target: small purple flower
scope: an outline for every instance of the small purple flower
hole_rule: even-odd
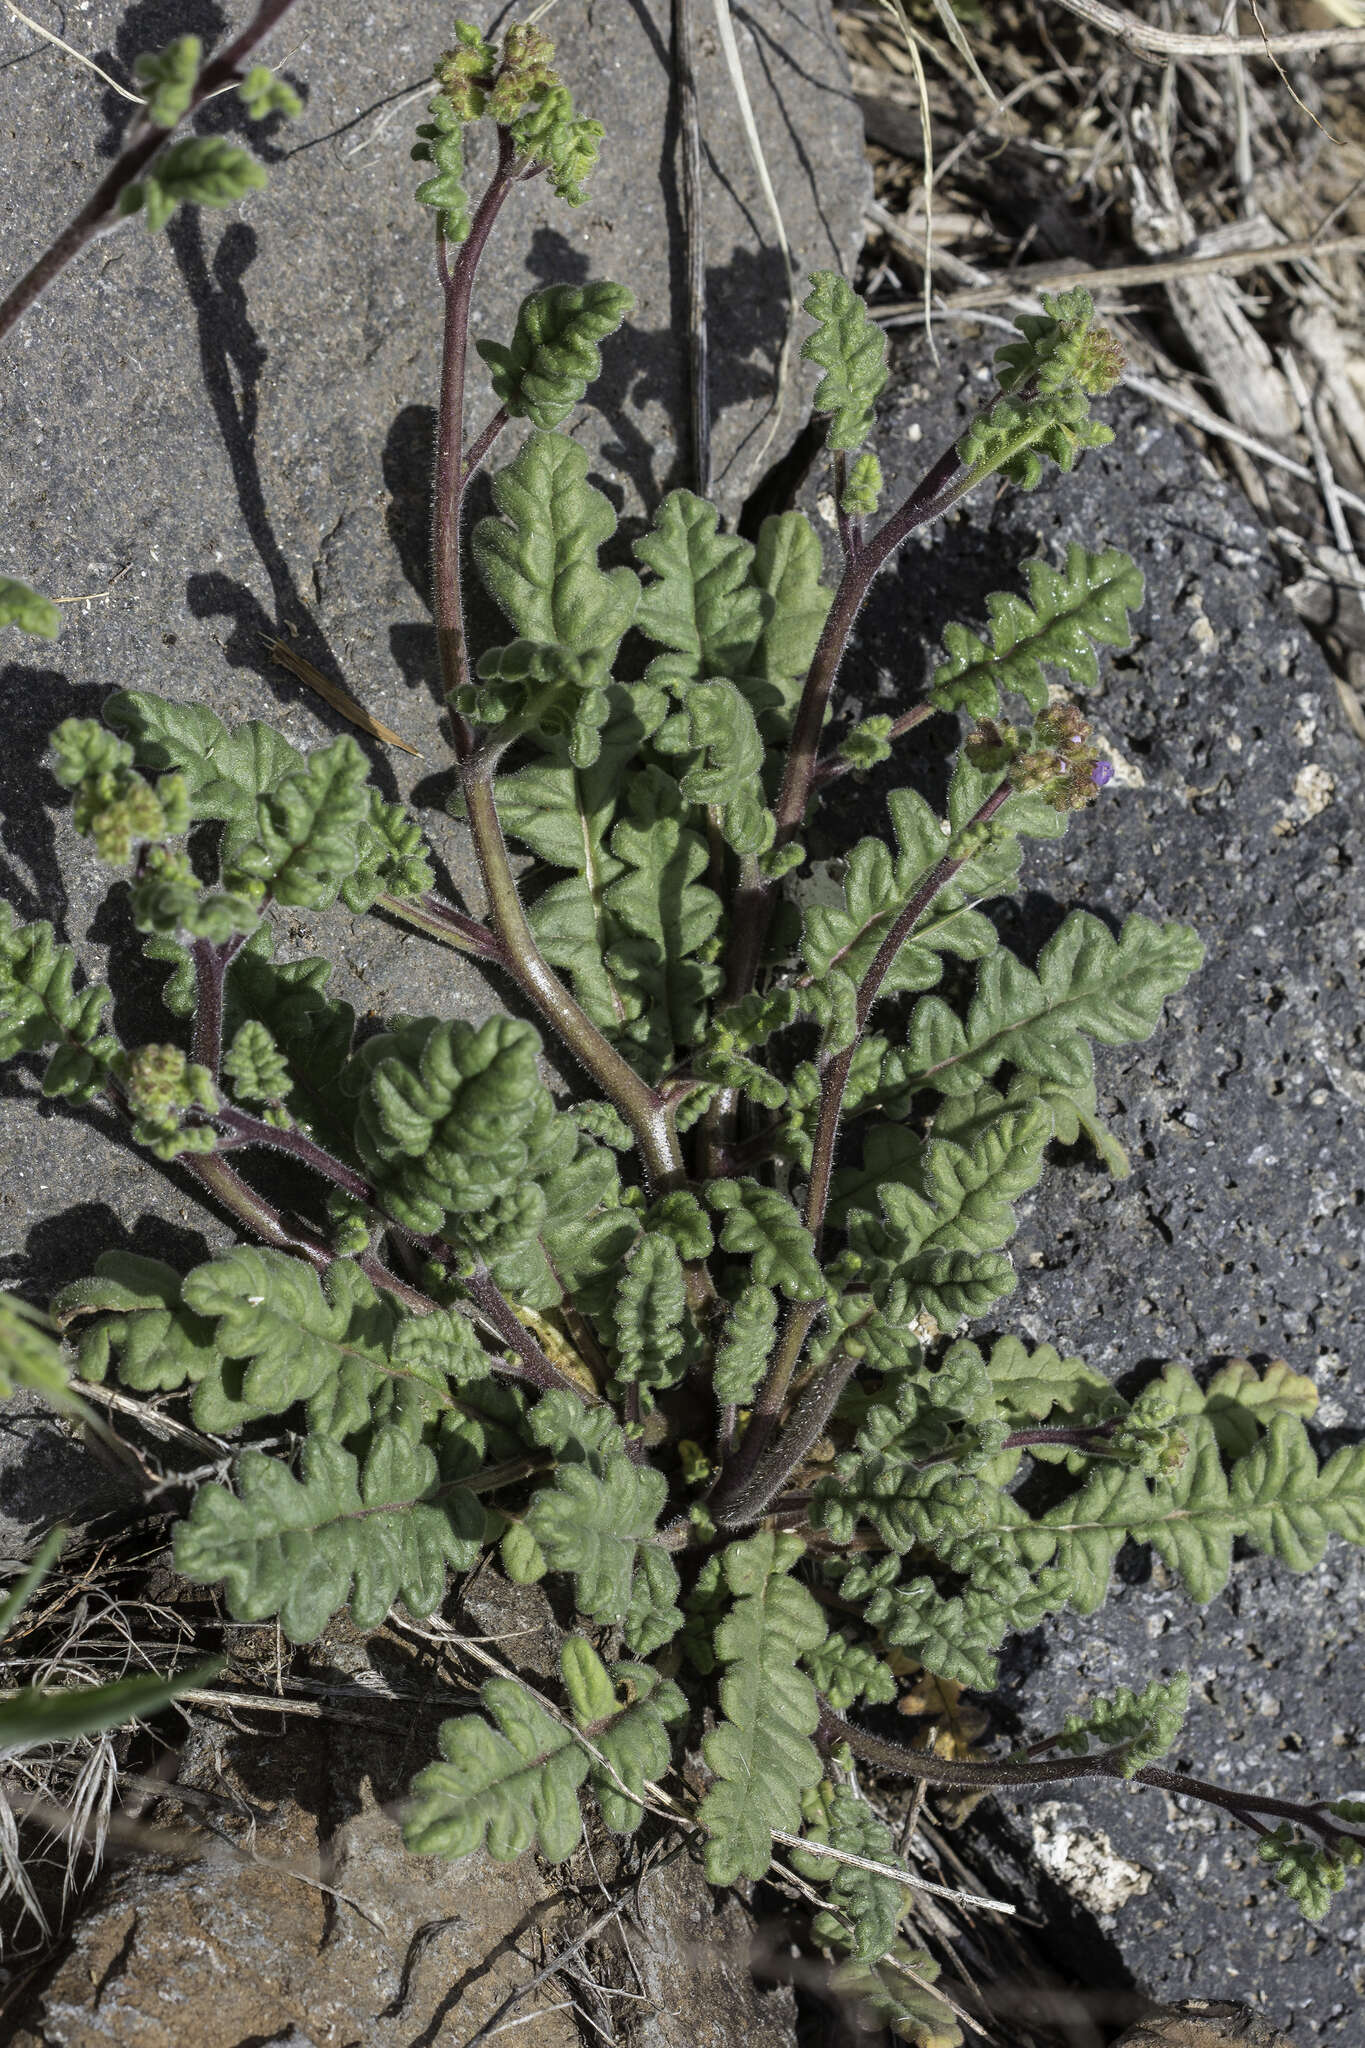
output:
[[[1092,771],[1092,781],[1097,788],[1103,788],[1113,779],[1114,771],[1113,764],[1106,760],[1097,760]]]

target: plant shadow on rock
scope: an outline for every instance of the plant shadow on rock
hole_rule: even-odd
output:
[[[41,768],[35,777],[35,765],[43,761],[52,729],[64,716],[97,717],[108,692],[102,685],[77,685],[61,670],[10,662],[0,669],[0,718],[6,738],[0,754],[0,890],[25,918],[49,920],[60,938],[70,943],[74,935],[67,928],[70,906],[67,882],[58,858],[55,810],[66,803],[58,784]]]
[[[122,16],[115,37],[115,48],[95,53],[97,63],[118,67],[132,80],[137,56],[158,51],[180,36],[196,34],[204,47],[205,63],[212,61],[216,47],[235,24],[214,0],[141,0]],[[287,153],[276,138],[285,123],[279,114],[254,122],[235,92],[223,92],[204,104],[195,119],[195,132],[248,137],[254,154],[267,164],[279,163]],[[123,149],[137,115],[136,103],[110,87],[103,93],[101,110],[106,126],[96,145],[96,154],[107,161]],[[308,100],[307,82],[290,76],[289,81],[302,100]]]
[[[143,53],[159,51],[175,38],[187,34],[199,35],[207,53],[228,28],[228,16],[215,0],[138,0],[121,16],[112,47],[95,53],[96,61],[105,67],[117,67],[133,81],[135,59]],[[122,150],[139,110],[133,101],[110,88],[103,93],[101,111],[107,127],[95,146],[98,156],[105,159],[114,157]]]
[[[250,319],[244,280],[259,250],[255,233],[241,222],[225,227],[209,260],[200,213],[184,208],[166,230],[196,316],[204,386],[227,454],[243,525],[269,580],[276,614],[271,620],[252,592],[222,573],[194,574],[187,581],[189,610],[198,618],[225,616],[233,625],[222,652],[230,667],[245,667],[262,679],[284,705],[298,701],[301,685],[287,680],[267,652],[270,641],[281,638],[337,685],[344,682],[339,663],[312,609],[304,601],[270,517],[257,451],[260,379],[268,353]],[[375,769],[390,796],[394,793],[389,765],[381,760]]]

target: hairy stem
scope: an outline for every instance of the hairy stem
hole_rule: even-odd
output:
[[[196,981],[196,1001],[193,1037],[193,1059],[208,1070],[216,1085],[221,1072],[225,980],[228,968],[246,942],[247,934],[240,934],[220,945],[201,937],[195,940],[191,949]]]
[[[322,1275],[336,1262],[336,1253],[320,1238],[286,1224],[277,1209],[250,1187],[220,1155],[182,1154],[180,1162],[204,1188],[266,1244],[304,1259]],[[556,1388],[582,1396],[583,1389],[549,1360],[493,1282],[485,1267],[479,1267],[472,1279],[460,1283],[482,1318],[517,1356],[511,1376],[547,1389]],[[362,1254],[357,1263],[376,1288],[391,1294],[415,1315],[432,1313],[439,1305],[426,1293],[398,1277],[373,1253]]]
[[[810,1382],[802,1393],[769,1456],[758,1461],[751,1480],[715,1516],[724,1528],[741,1527],[756,1520],[766,1511],[819,1440],[843,1390],[855,1372],[858,1360],[842,1354]]]
[[[499,129],[499,163],[472,219],[470,231],[449,268],[444,237],[438,240],[445,305],[445,314],[433,533],[433,584],[438,642],[445,691],[448,701],[470,681],[462,596],[460,516],[466,468],[463,446],[469,317],[476,271],[497,217],[514,183],[515,149],[509,132]],[[457,713],[457,750],[462,756],[472,751],[472,736]]]
[[[74,258],[91,242],[121,223],[117,205],[124,191],[139,178],[172,132],[138,118],[131,139],[94,190],[89,199],[0,304],[0,339],[7,335]],[[185,119],[189,119],[206,98],[244,77],[243,61],[291,9],[295,0],[261,0],[258,10],[240,36],[205,67],[198,78]]]
[[[449,1260],[453,1248],[439,1237],[424,1236],[383,1215],[381,1197],[372,1183],[298,1129],[280,1129],[232,1105],[224,1103],[212,1120],[228,1132],[228,1145],[260,1145],[298,1159],[330,1184],[377,1211],[388,1228],[413,1242],[426,1256]],[[515,1348],[526,1373],[536,1384],[582,1392],[572,1379],[555,1367],[497,1288],[486,1266],[478,1265],[475,1282],[460,1282],[494,1329]],[[376,1283],[390,1286],[391,1275]],[[392,1282],[396,1292],[404,1283]],[[328,1252],[327,1263],[336,1255]]]
[[[458,950],[499,963],[504,961],[503,950],[495,934],[479,921],[451,905],[433,891],[417,899],[401,898],[385,892],[377,897],[374,906],[422,931],[427,935]]]
[[[204,1189],[266,1245],[306,1260],[319,1274],[325,1274],[335,1262],[336,1254],[326,1243],[309,1232],[286,1224],[279,1211],[254,1189],[220,1155],[181,1154],[180,1163]],[[366,1253],[357,1262],[374,1287],[391,1294],[416,1316],[434,1312],[438,1304],[427,1294],[392,1273],[374,1253]]]
[[[847,1047],[822,1061],[821,1098],[813,1146],[804,1220],[819,1250],[831,1182],[837,1137],[846,1087],[853,1060],[873,1006],[900,951],[927,910],[971,856],[970,840],[976,828],[987,825],[1012,794],[1009,782],[1002,782],[980,807],[961,836],[970,850],[945,856],[927,876],[893,922],[857,991],[853,1037]],[[751,1419],[738,1453],[723,1475],[711,1502],[712,1512],[728,1523],[756,1496],[754,1481],[759,1464],[778,1429],[782,1408],[811,1328],[820,1312],[820,1303],[803,1303],[789,1308],[778,1347],[755,1402]],[[762,1505],[748,1514],[750,1520],[774,1496],[810,1447],[797,1432],[792,1435],[785,1469],[778,1469],[787,1443],[766,1462]],[[825,1371],[834,1378],[844,1363],[837,1358]]]
[[[792,729],[776,811],[776,849],[786,846],[801,828],[814,783],[820,737],[832,689],[856,616],[876,575],[913,532],[939,518],[979,480],[977,472],[963,466],[955,446],[947,449],[909,497],[847,561],[809,670]],[[737,893],[727,967],[726,1001],[735,1002],[753,988],[775,902],[775,889],[754,866]]]
[[[204,1189],[266,1245],[306,1260],[319,1274],[325,1274],[336,1261],[336,1253],[322,1240],[299,1227],[286,1224],[279,1211],[238,1175],[226,1161],[216,1154],[204,1155],[182,1154],[179,1162]],[[357,1264],[376,1288],[391,1294],[416,1316],[434,1312],[438,1304],[427,1294],[393,1274],[375,1254],[363,1254]]]
[[[569,1391],[582,1400],[586,1390],[551,1362],[495,1283],[487,1267],[480,1262],[469,1276],[459,1279],[462,1289],[487,1323],[515,1354],[525,1377],[542,1388]]]
[[[212,1115],[212,1122],[227,1133],[219,1151],[249,1146],[263,1147],[297,1159],[329,1183],[355,1199],[376,1207],[380,1205],[378,1193],[369,1181],[296,1127],[279,1127],[229,1103],[223,1103]]]
[[[1003,780],[978,809],[958,842],[967,842],[967,851],[947,854],[931,871],[894,920],[857,991],[854,1034],[848,1046],[822,1063],[821,1100],[813,1146],[805,1219],[818,1248],[824,1224],[838,1130],[846,1087],[853,1060],[873,1007],[898,956],[921,918],[971,857],[974,831],[990,822],[1008,800],[1013,789]]]
[[[1330,1841],[1365,1839],[1312,1804],[1227,1788],[1153,1764],[1129,1774],[1123,1769],[1127,1751],[1123,1745],[1084,1756],[1042,1760],[1007,1759],[988,1761],[945,1758],[931,1752],[914,1751],[855,1726],[821,1700],[821,1739],[847,1742],[854,1754],[873,1764],[926,1784],[985,1790],[1098,1778],[1149,1786],[1221,1808],[1246,1825],[1257,1827],[1254,1817],[1263,1813],[1311,1830]]]
[[[517,889],[494,799],[491,765],[479,754],[461,764],[466,809],[505,963],[516,982],[630,1124],[655,1193],[681,1185],[685,1176],[671,1105],[639,1076],[603,1035],[543,957],[532,932]]]
[[[460,481],[460,493],[462,498],[475,475],[509,421],[509,415],[505,407],[500,405],[470,444],[464,455]]]
[[[813,775],[813,787],[819,790],[853,771],[855,763],[836,755],[818,758]],[[894,720],[887,735],[888,742],[893,742],[932,716],[937,708],[934,704],[927,702],[915,706]]]
[[[685,1176],[671,1108],[611,1045],[546,961],[535,939],[520,898],[495,803],[493,773],[498,749],[478,747],[465,719],[454,712],[456,751],[468,820],[488,898],[499,959],[541,1014],[631,1124],[652,1187],[659,1192],[681,1184]],[[514,177],[515,154],[509,134],[501,130],[499,165],[475,214],[469,235],[445,276],[445,329],[436,476],[434,600],[443,679],[448,701],[469,684],[471,674],[464,622],[460,519],[461,494],[478,442],[466,462],[461,455],[470,306],[476,267]],[[491,445],[492,436],[487,428],[479,438]]]
[[[237,1174],[219,1152],[211,1155],[182,1154],[184,1165],[239,1218],[268,1243],[306,1258],[324,1273],[338,1256],[324,1242],[287,1227],[278,1212]],[[223,1103],[212,1118],[228,1135],[225,1147],[259,1145],[298,1159],[330,1184],[383,1214],[378,1192],[369,1181],[297,1128],[278,1128],[231,1104]],[[561,1388],[581,1395],[582,1389],[549,1359],[495,1285],[486,1267],[478,1266],[473,1281],[461,1283],[489,1326],[515,1350],[518,1362],[514,1375],[546,1388]],[[357,1261],[373,1284],[394,1294],[416,1313],[430,1313],[437,1305],[428,1295],[392,1274],[372,1252]],[[424,1237],[385,1217],[386,1226],[410,1240],[429,1256],[448,1259],[451,1249],[441,1238]]]

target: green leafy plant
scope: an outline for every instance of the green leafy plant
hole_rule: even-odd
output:
[[[0,627],[11,625],[36,637],[55,639],[59,631],[60,615],[55,604],[23,582],[9,577],[0,577]]]
[[[515,187],[540,175],[576,205],[601,132],[577,116],[541,31],[460,28],[419,135],[446,325],[435,499],[434,600],[458,796],[488,900],[481,918],[440,894],[417,821],[380,797],[351,738],[303,753],[272,730],[132,691],[54,734],[52,764],[166,982],[167,1041],[128,1046],[46,925],[0,928],[0,1052],[45,1058],[47,1092],[116,1108],[136,1139],[239,1221],[248,1242],[190,1273],[114,1252],[52,1304],[88,1379],[188,1397],[201,1428],[245,1434],[233,1484],[202,1485],[174,1541],[180,1571],[222,1588],[229,1613],[310,1641],[345,1606],[361,1627],[439,1608],[450,1576],[488,1562],[519,1584],[555,1576],[576,1613],[551,1690],[492,1678],[415,1782],[407,1840],[423,1853],[569,1856],[588,1794],[606,1827],[629,1832],[649,1807],[698,1834],[715,1884],[761,1878],[781,1847],[825,1897],[812,1929],[847,1985],[911,2041],[955,2040],[954,2019],[899,1930],[909,1873],[848,1781],[849,1753],[927,1784],[976,1790],[1102,1777],[1213,1804],[1258,1835],[1269,1872],[1311,1911],[1365,1846],[1357,1811],[1220,1788],[1160,1762],[1180,1739],[1182,1676],[1094,1705],[1020,1754],[981,1759],[907,1750],[844,1718],[855,1702],[888,1703],[909,1660],[940,1679],[989,1690],[1003,1639],[1065,1608],[1093,1613],[1125,1541],[1150,1544],[1197,1601],[1219,1592],[1238,1542],[1306,1571],[1333,1537],[1365,1542],[1365,1449],[1313,1452],[1310,1387],[1290,1373],[1228,1370],[1206,1387],[1176,1366],[1132,1401],[1056,1348],[962,1334],[1010,1296],[1015,1205],[1046,1171],[1050,1144],[1086,1136],[1116,1172],[1126,1164],[1098,1114],[1093,1051],[1147,1039],[1202,957],[1193,932],[1132,915],[1119,930],[1074,910],[1033,962],[1007,948],[985,907],[1016,888],[1026,838],[1056,838],[1111,780],[1082,712],[1056,685],[1094,682],[1097,646],[1127,646],[1142,579],[1125,555],[1080,547],[1028,569],[1028,594],[992,597],[987,636],[950,624],[929,700],[840,744],[826,730],[856,611],[897,548],[991,476],[1025,487],[1111,437],[1090,406],[1117,377],[1116,351],[1077,290],[1023,322],[984,411],[875,528],[882,476],[866,442],[885,375],[882,339],[843,279],[817,273],[807,303],[839,506],[841,562],[827,584],[819,538],[799,512],[772,514],[751,543],[685,489],[669,493],[627,565],[581,447],[563,432],[631,298],[610,284],[532,293],[506,343],[481,343],[497,405],[463,447],[471,295],[482,250]],[[304,917],[340,900],[462,950],[508,981],[585,1078],[580,1100],[550,1091],[532,1024],[400,1014],[365,1036],[320,960],[277,958],[277,905]],[[970,713],[940,815],[909,787],[889,796],[890,824],[809,889],[808,822],[832,778],[892,755],[935,708]],[[473,653],[464,603],[470,559],[506,621],[506,639]],[[470,533],[461,518],[469,482],[517,420],[527,427]],[[465,188],[463,130],[479,119],[496,128],[497,165],[476,203]],[[311,1216],[276,1206],[268,1168],[280,1154],[317,1183]],[[263,1418],[288,1418],[303,1438],[297,1460],[250,1444]],[[686,1741],[699,1742],[704,1781],[677,1772]],[[1049,1466],[1048,1505],[1020,1481]],[[510,846],[542,864],[529,885]]]

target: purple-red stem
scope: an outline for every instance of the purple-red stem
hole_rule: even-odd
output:
[[[1268,1795],[1238,1792],[1156,1765],[1147,1765],[1128,1775],[1123,1768],[1127,1751],[1121,1746],[1080,1757],[1040,1761],[946,1759],[930,1751],[914,1751],[855,1726],[821,1701],[820,1735],[825,1742],[846,1741],[854,1754],[875,1765],[928,1784],[986,1791],[1091,1778],[1103,1778],[1149,1786],[1216,1806],[1262,1833],[1253,1817],[1263,1813],[1315,1831],[1331,1845],[1340,1841],[1363,1842],[1365,1836],[1342,1824],[1316,1806]]]
[[[515,150],[509,133],[499,130],[499,163],[452,265],[442,259],[445,320],[437,461],[433,593],[445,693],[451,706],[465,807],[504,965],[527,996],[629,1122],[639,1146],[650,1185],[656,1194],[681,1184],[685,1176],[670,1104],[643,1080],[602,1034],[542,955],[521,902],[495,803],[494,770],[497,750],[480,749],[471,728],[455,708],[455,699],[472,679],[464,625],[460,521],[462,483],[471,467],[462,452],[469,317],[475,272],[496,218],[515,179]],[[702,1277],[689,1277],[689,1296],[701,1300]]]
[[[813,788],[819,789],[853,771],[855,763],[837,756],[818,759],[811,779]],[[930,703],[924,703],[914,707],[893,721],[887,735],[888,743],[892,743],[932,716],[937,707]]]
[[[0,340],[10,331],[68,265],[92,241],[118,220],[117,205],[124,190],[138,179],[172,132],[139,119],[130,141],[73,219],[0,304]],[[241,62],[288,13],[295,0],[264,0],[243,33],[201,71],[185,118],[189,118],[209,95],[242,78]]]
[[[814,780],[819,742],[830,695],[856,616],[877,573],[912,532],[943,515],[975,482],[975,474],[963,465],[954,445],[944,452],[916,489],[847,563],[811,663],[794,723],[776,810],[776,849],[788,844],[802,827]],[[764,878],[754,863],[737,892],[727,968],[726,1002],[736,1002],[753,988],[775,900],[774,886]]]
[[[509,415],[505,407],[500,406],[471,443],[464,457],[460,486],[461,494],[467,491],[470,483],[509,421]]]
[[[793,1304],[787,1313],[780,1342],[759,1392],[739,1452],[727,1468],[709,1503],[714,1514],[728,1525],[756,1520],[807,1454],[833,1407],[833,1401],[848,1375],[844,1358],[836,1357],[805,1394],[770,1455],[764,1456],[778,1431],[782,1408],[811,1328],[822,1308],[818,1302]],[[845,1091],[854,1056],[873,1006],[898,955],[926,911],[972,855],[970,841],[977,828],[987,825],[1013,793],[1008,782],[1002,782],[980,807],[962,833],[969,850],[942,858],[894,920],[857,990],[853,1035],[848,1046],[825,1060],[821,1072],[821,1101],[814,1138],[804,1220],[819,1253]],[[835,1384],[835,1397],[825,1401],[826,1384]]]
[[[227,970],[245,943],[247,934],[239,934],[219,945],[203,937],[194,939],[191,950],[196,978],[196,1005],[193,1040],[193,1059],[207,1069],[216,1085],[221,1073],[224,989]]]
[[[460,524],[465,466],[463,439],[469,320],[474,279],[484,248],[514,180],[515,147],[508,130],[500,128],[498,165],[472,219],[470,233],[449,266],[444,236],[437,234],[445,304],[445,319],[434,508],[433,577],[438,643],[447,700],[471,681],[461,599]],[[458,757],[464,760],[473,749],[473,735],[452,704]]]
[[[297,1159],[331,1185],[382,1213],[378,1192],[368,1180],[296,1127],[279,1128],[232,1104],[223,1101],[212,1120],[227,1133],[227,1142],[211,1155],[184,1153],[181,1161],[193,1175],[265,1242],[305,1258],[320,1272],[326,1272],[337,1256],[324,1242],[286,1226],[278,1211],[237,1174],[220,1153],[238,1147],[261,1146]],[[514,1375],[543,1387],[582,1392],[573,1380],[554,1366],[499,1292],[484,1266],[464,1289],[517,1355],[519,1363]],[[239,937],[220,947],[199,939],[193,949],[198,998],[194,1028],[194,1057],[218,1076],[221,1050],[224,981],[228,966],[243,942]],[[430,1313],[436,1306],[429,1296],[393,1275],[373,1253],[365,1253],[358,1262],[373,1284],[395,1295],[417,1314]],[[449,1257],[450,1249],[440,1238],[424,1238],[387,1218],[391,1228],[411,1238],[430,1256]]]
[[[428,892],[418,899],[400,898],[385,892],[376,898],[376,907],[424,932],[429,936],[460,950],[502,965],[506,964],[504,951],[496,935],[477,919],[459,910],[434,892]]]

